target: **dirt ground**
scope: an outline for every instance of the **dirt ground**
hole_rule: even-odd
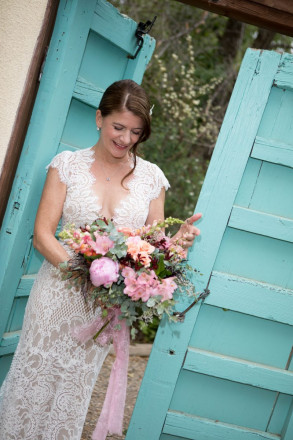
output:
[[[82,436],[82,440],[91,440],[91,435],[94,430],[98,417],[101,411],[107,388],[112,365],[115,359],[113,355],[109,354],[106,359],[99,375],[98,380],[95,386],[91,400],[84,428]],[[124,435],[126,432],[133,410],[140,385],[145,369],[148,360],[148,356],[137,356],[133,355],[129,357],[128,380],[127,393],[124,418],[123,429]],[[107,436],[107,440],[121,440],[125,439],[125,435],[122,436],[112,435]]]

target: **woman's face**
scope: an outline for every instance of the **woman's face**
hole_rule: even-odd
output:
[[[123,158],[129,151],[139,140],[143,132],[143,122],[141,118],[135,115],[131,111],[114,112],[103,118],[99,109],[96,118],[97,127],[101,130],[100,134],[99,145],[102,147],[115,158]]]

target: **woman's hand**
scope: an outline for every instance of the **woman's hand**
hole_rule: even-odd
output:
[[[184,224],[182,224],[178,232],[173,236],[171,240],[174,242],[176,242],[180,245],[185,249],[187,249],[192,246],[193,243],[196,236],[200,235],[200,231],[197,227],[192,224],[197,221],[202,217],[202,213],[197,213],[199,214],[195,214],[191,217],[185,220]]]

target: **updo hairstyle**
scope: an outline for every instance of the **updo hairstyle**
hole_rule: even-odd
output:
[[[134,163],[133,169],[123,178],[121,183],[123,184],[124,179],[132,173],[136,166],[136,153],[139,143],[146,141],[149,137],[151,133],[150,103],[147,95],[145,91],[142,87],[132,80],[128,79],[117,81],[110,85],[105,91],[100,102],[99,107],[102,117],[105,117],[114,112],[130,111],[141,119],[143,123],[143,131],[137,143],[130,150],[133,155]]]

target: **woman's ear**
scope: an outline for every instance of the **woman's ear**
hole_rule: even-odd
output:
[[[102,125],[102,115],[100,110],[98,109],[96,112],[96,121],[97,129],[100,129]]]

